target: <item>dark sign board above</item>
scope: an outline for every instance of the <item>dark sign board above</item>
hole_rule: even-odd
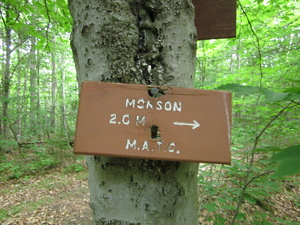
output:
[[[195,23],[197,31],[198,40],[210,39],[225,38],[231,38],[236,36],[236,0],[192,0],[195,7]]]
[[[195,89],[174,87],[164,87],[130,84],[117,84],[89,81],[82,83],[76,129],[74,153],[96,155],[164,160],[219,163],[230,164],[230,140],[231,118],[231,93],[222,91],[211,91]]]

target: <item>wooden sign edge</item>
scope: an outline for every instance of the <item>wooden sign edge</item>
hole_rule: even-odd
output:
[[[224,0],[220,3],[222,3],[222,9],[226,11],[226,13],[220,13],[220,7],[215,6],[220,2],[216,2],[216,0],[193,0],[192,2],[195,8],[195,24],[197,31],[197,40],[221,39],[226,38],[236,38],[236,0]],[[211,9],[205,9],[205,11],[212,12],[212,17],[206,13],[203,13],[203,5]],[[221,28],[216,25],[223,23],[224,26]]]
[[[127,156],[116,154],[97,154],[89,152],[85,152],[76,151],[72,152],[75,154],[88,155],[98,156],[113,157],[123,158],[132,159],[130,158],[136,159],[153,160],[165,161],[182,162],[202,163],[206,163],[217,164],[231,165],[231,157],[226,161],[212,161],[214,162],[207,160],[183,160],[171,159],[165,160],[154,157],[150,157],[152,156],[146,158],[137,156]]]

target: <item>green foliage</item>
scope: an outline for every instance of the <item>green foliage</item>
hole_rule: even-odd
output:
[[[300,37],[299,2],[279,0],[273,1],[262,1],[241,0],[237,2],[237,38],[222,40],[209,40],[198,42],[196,75],[195,82],[196,87],[204,89],[228,90],[233,92],[232,166],[210,166],[204,165],[199,171],[199,183],[204,191],[202,195],[207,196],[202,205],[202,209],[208,212],[213,211],[207,220],[218,221],[214,224],[294,224],[287,218],[277,218],[273,215],[274,205],[271,196],[282,191],[285,184],[289,179],[297,185],[298,177],[286,177],[299,174],[298,148],[300,141],[299,131],[300,127],[299,118],[300,99],[299,64],[300,53],[299,49]],[[293,204],[297,205],[297,198],[291,193],[295,200]],[[247,208],[253,208],[250,213]],[[212,202],[218,206],[213,207]]]
[[[300,94],[298,94],[299,88],[289,88],[285,90],[283,91],[285,92],[275,92],[266,88],[262,88],[253,86],[247,86],[234,83],[232,83],[228,84],[222,85],[217,88],[217,90],[226,90],[234,92],[236,95],[236,97],[247,96],[253,94],[263,94],[267,102],[272,104],[279,101],[287,100],[291,101],[292,100],[300,100]]]
[[[52,151],[51,145],[47,150],[43,150],[39,149],[25,153],[23,153],[20,155],[15,155],[15,153],[10,153],[6,156],[2,156],[0,162],[0,172],[2,180],[13,179],[18,179],[23,177],[28,180],[28,176],[47,172],[60,166],[64,166],[64,163],[69,162],[75,157],[72,153],[70,155],[69,149],[64,150],[59,152],[57,151]],[[82,170],[78,165],[78,168],[71,167],[73,170],[69,172],[76,171],[80,171]]]
[[[236,95],[236,97],[246,96],[249,95],[259,93],[260,89],[258,87],[248,86],[238,84],[234,83],[232,83],[228,84],[222,85],[217,88],[217,90],[226,90],[234,92]]]
[[[208,203],[204,204],[201,206],[208,210],[208,212],[216,212],[214,211],[218,210],[218,205],[215,203]]]
[[[0,21],[1,59],[1,81],[0,88],[1,92],[0,101],[1,114],[0,119],[0,172],[2,180],[23,178],[27,180],[29,176],[50,171],[60,166],[65,166],[68,172],[80,171],[85,168],[72,163],[76,159],[68,143],[73,141],[74,136],[78,97],[78,88],[69,41],[72,23],[68,7],[68,2],[64,0],[50,1],[52,0],[37,1],[11,0],[0,2],[2,20]],[[7,95],[3,95],[5,90],[9,91]],[[6,103],[7,109],[3,110]]]
[[[7,109],[0,116],[0,126],[6,128],[0,132],[1,151],[10,151],[11,145],[8,146],[6,142],[14,141],[17,147],[17,143],[38,142],[46,142],[58,137],[62,140],[67,141],[71,140],[75,127],[76,104],[78,97],[77,95],[78,89],[71,51],[69,44],[69,36],[71,29],[71,19],[66,0],[52,1],[48,0],[44,1],[5,1],[0,3],[2,19],[0,23],[2,45],[2,71],[5,71],[5,75],[1,73],[1,93],[5,90],[9,92],[8,96],[1,94],[0,99],[0,105],[4,108],[4,102],[8,104]],[[5,45],[8,41],[10,45],[8,49]]]
[[[5,218],[7,217],[7,211],[4,209],[0,209],[0,221]]]
[[[279,165],[274,175],[275,177],[284,176],[299,175],[300,173],[300,145],[295,145],[297,146],[291,146],[281,150],[280,152],[272,156],[271,159],[272,161],[279,162]]]
[[[0,140],[0,152],[2,151],[6,152],[10,152],[14,147],[15,149],[15,145],[16,147],[17,145],[16,141],[12,140]]]
[[[2,178],[3,180],[10,179],[18,179],[24,176],[32,174],[40,173],[44,171],[48,170],[57,166],[59,162],[52,156],[48,154],[44,153],[39,153],[35,156],[29,156],[34,158],[35,159],[30,161],[26,162],[27,161],[20,157],[19,158],[8,161],[1,161],[0,163]],[[22,157],[28,157],[25,153]]]
[[[84,171],[85,169],[82,165],[76,164],[72,164],[64,168],[64,172],[67,173],[71,173]]]
[[[283,218],[277,218],[272,215],[272,203],[269,197],[280,191],[289,176],[299,174],[299,130],[300,70],[299,63],[300,53],[299,48],[300,38],[299,1],[278,0],[274,1],[258,0],[239,0],[237,6],[237,39],[209,40],[198,42],[195,84],[196,88],[229,90],[234,92],[233,107],[232,156],[232,166],[208,165],[201,165],[199,169],[199,184],[201,188],[201,196],[207,196],[201,203],[202,209],[210,213],[206,220],[219,224],[229,224],[228,215],[236,215],[237,224],[296,224]],[[0,1],[2,19],[0,23],[1,55],[1,71],[5,71],[9,65],[8,78],[1,74],[1,94],[5,88],[4,84],[9,82],[9,96],[0,95],[1,108],[8,102],[7,115],[0,115],[1,126],[7,124],[7,134],[0,133],[0,173],[3,180],[20,178],[27,179],[32,175],[49,171],[58,166],[64,166],[64,173],[79,172],[85,168],[78,163],[67,143],[72,140],[74,135],[78,96],[78,89],[69,42],[71,22],[66,0],[25,1],[21,0]],[[244,198],[241,204],[249,204],[254,209],[259,209],[256,213],[236,210],[239,196]],[[10,214],[17,213],[23,206],[19,205]],[[0,209],[0,219],[8,214]],[[12,41],[8,49],[5,45],[7,40]],[[249,223],[251,215],[257,217]],[[8,50],[12,50],[8,58],[6,54]],[[292,177],[291,181],[295,182],[296,178]],[[6,35],[9,30],[10,36]]]

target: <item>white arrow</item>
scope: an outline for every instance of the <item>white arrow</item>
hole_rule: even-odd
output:
[[[195,129],[201,126],[200,125],[196,120],[193,120],[193,123],[178,122],[174,122],[173,124],[175,125],[184,126],[192,126],[192,129]]]

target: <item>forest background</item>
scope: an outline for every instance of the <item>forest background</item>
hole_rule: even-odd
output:
[[[251,223],[256,224],[297,224],[300,220],[300,180],[297,176],[300,172],[300,75],[300,2],[296,0],[239,0],[237,4],[237,38],[226,39],[198,41],[197,64],[194,80],[195,88],[205,89],[230,90],[233,94],[232,165],[222,165],[200,164],[199,170],[200,210],[208,215],[202,221],[213,221],[217,224]],[[69,41],[72,23],[66,0],[49,1],[3,0],[0,3],[1,16],[0,29],[0,53],[1,69],[0,103],[1,107],[0,122],[0,172],[2,182],[14,179],[29,179],[33,176],[49,173],[54,168],[62,168],[66,173],[86,171],[81,157],[72,154],[72,144],[74,136],[79,92]],[[294,214],[274,213],[278,211],[272,202],[277,194],[283,192],[287,195]],[[0,209],[0,220],[8,216],[7,211]]]

